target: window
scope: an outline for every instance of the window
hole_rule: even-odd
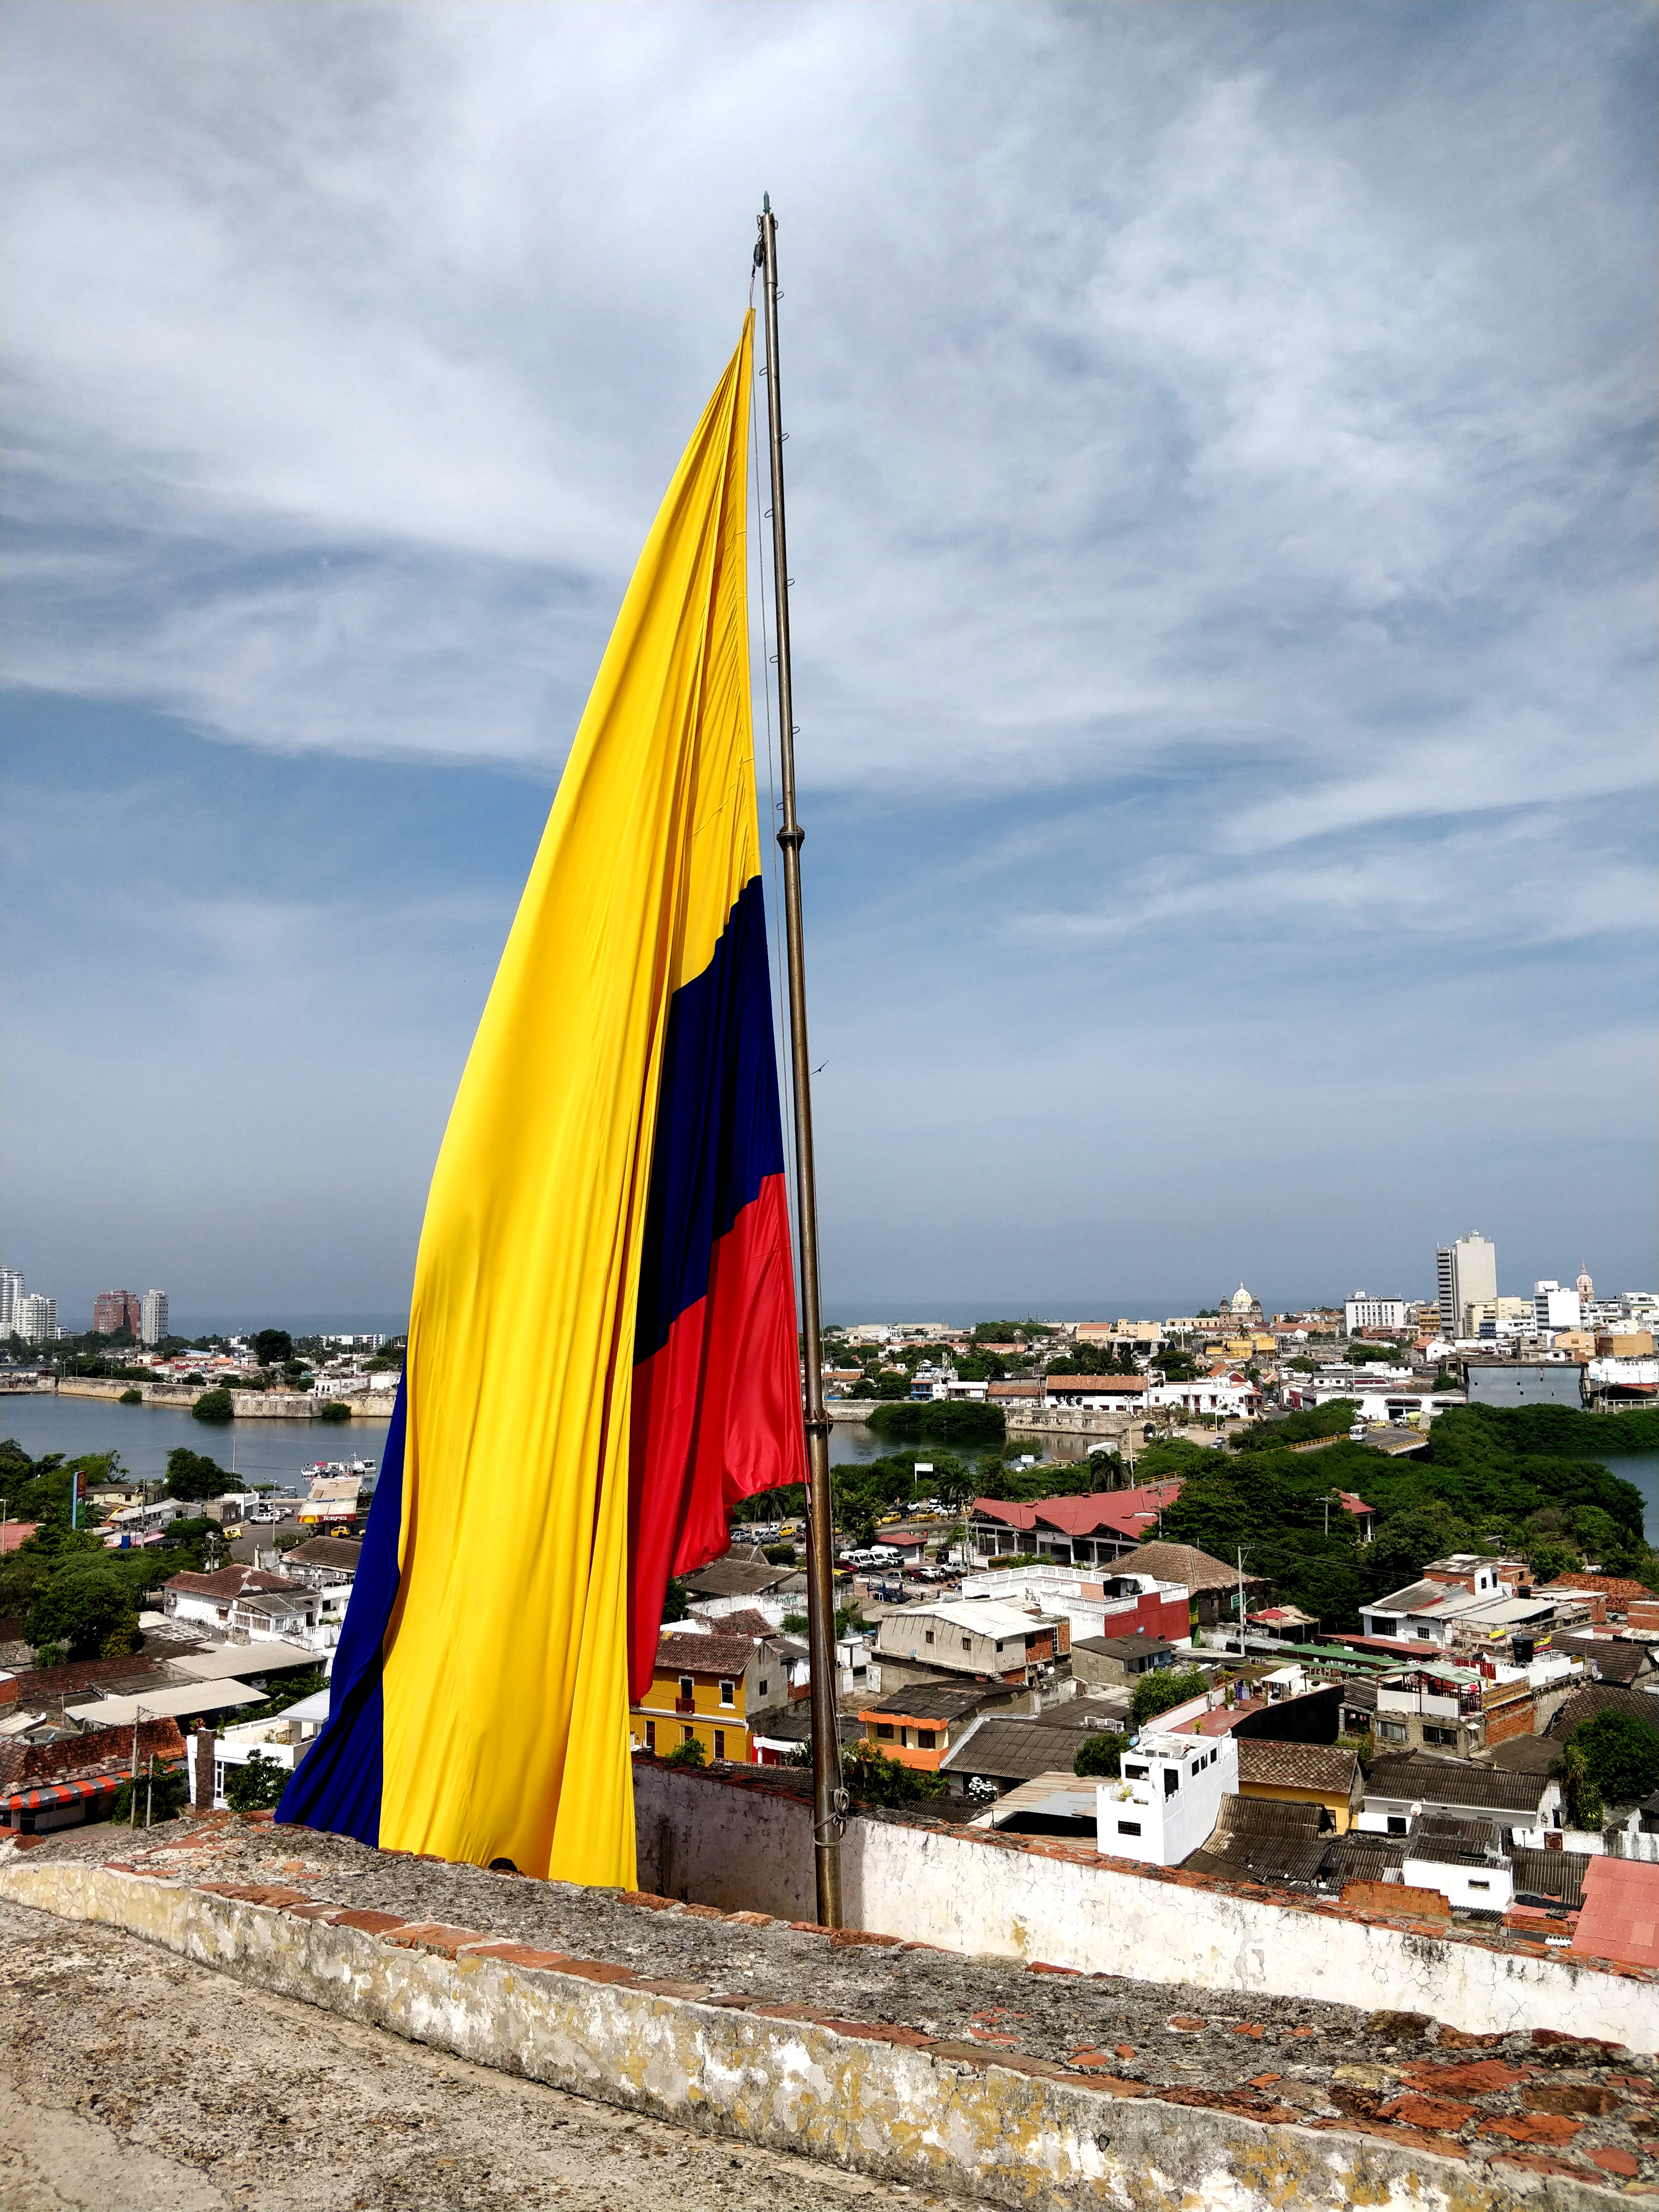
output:
[[[1165,1769],[1163,1777],[1164,1792],[1166,1797],[1176,1793],[1178,1790],[1180,1782],[1179,1768],[1172,1766]]]
[[[1126,1762],[1122,1765],[1121,1772],[1125,1778],[1133,1779],[1145,1779],[1148,1771],[1145,1765],[1133,1765]]]
[[[1478,1879],[1471,1877],[1468,1885],[1471,1890],[1489,1891],[1491,1887],[1490,1879]]]
[[[1407,1731],[1406,1725],[1402,1723],[1386,1721],[1381,1723],[1380,1734],[1385,1741],[1403,1742],[1407,1740]]]
[[[1458,1740],[1456,1729],[1438,1725],[1425,1724],[1423,1732],[1425,1744],[1455,1747]]]
[[[1116,1824],[1118,1834],[1138,1837],[1141,1834],[1141,1824],[1137,1821],[1127,1821],[1121,1820]]]
[[[919,1729],[916,1733],[916,1747],[921,1749],[932,1750],[936,1747],[936,1731]]]
[[[726,1759],[726,1731],[722,1729],[716,1729],[713,1732],[714,1751],[714,1757],[716,1762]]]
[[[964,1635],[961,1639],[961,1648],[965,1652],[971,1652],[971,1638]]]
[[[1402,1815],[1389,1815],[1387,1821],[1388,1832],[1391,1835],[1403,1835],[1407,1832],[1408,1824],[1407,1817]]]
[[[735,1703],[735,1686],[733,1680],[722,1679],[719,1683],[720,1703],[722,1707],[733,1707]]]
[[[769,1681],[763,1680],[757,1682],[757,1695],[763,1698],[769,1692]]]
[[[647,1753],[653,1754],[656,1750],[656,1729],[655,1722],[647,1721],[645,1724],[645,1747]]]
[[[997,1640],[994,1648],[996,1652],[1000,1654],[1003,1651],[1004,1644],[1002,1640]]]
[[[684,1725],[682,1730],[682,1741],[685,1743],[690,1743],[696,1741],[696,1731],[690,1725]]]
[[[930,1629],[925,1632],[925,1643],[932,1645],[935,1640],[935,1635],[933,1631]]]
[[[876,1726],[875,1733],[878,1741],[891,1741],[894,1738],[894,1725],[890,1723],[878,1722]]]
[[[684,1674],[678,1680],[678,1692],[681,1698],[689,1698],[693,1696],[695,1686],[693,1678]]]

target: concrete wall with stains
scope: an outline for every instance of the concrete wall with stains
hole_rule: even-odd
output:
[[[1538,1957],[1474,1939],[1402,1927],[1326,1902],[1277,1899],[1134,1868],[1043,1842],[854,1818],[844,1839],[843,1887],[848,1924],[945,1948],[1242,1993],[1258,1991],[1422,2013],[1473,2033],[1562,2027],[1650,2053],[1659,2049],[1659,1986],[1559,1957]],[[638,1761],[635,1778],[641,1887],[728,1910],[750,1908],[792,1919],[815,1919],[811,1806],[804,1800],[700,1773]]]

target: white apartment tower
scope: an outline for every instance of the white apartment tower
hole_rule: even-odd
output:
[[[17,1334],[29,1342],[55,1341],[59,1334],[56,1299],[37,1294],[25,1294],[15,1300],[14,1327]]]
[[[168,1335],[168,1299],[166,1291],[152,1288],[143,1294],[141,1303],[141,1341],[148,1346],[156,1346]]]
[[[1497,1298],[1495,1245],[1476,1231],[1437,1250],[1437,1290],[1441,1329],[1446,1337],[1454,1339],[1475,1333],[1466,1326],[1470,1306],[1494,1305]]]
[[[0,1338],[9,1337],[18,1327],[16,1305],[25,1294],[24,1277],[20,1271],[0,1267]]]
[[[1351,1337],[1369,1328],[1402,1332],[1407,1325],[1406,1301],[1397,1297],[1373,1297],[1363,1289],[1356,1290],[1345,1303],[1345,1330]]]
[[[1535,1331],[1541,1335],[1561,1330],[1580,1328],[1583,1319],[1579,1292],[1575,1289],[1565,1289],[1556,1280],[1535,1281],[1533,1304],[1533,1318]]]

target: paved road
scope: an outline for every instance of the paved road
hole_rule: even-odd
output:
[[[543,2206],[617,2212],[877,2212],[877,2208],[945,2204],[924,2191],[874,2183],[799,2159],[714,2141],[465,2063],[230,1980],[118,1932],[8,1906],[0,1950],[0,2207],[6,2212],[510,2212]]]

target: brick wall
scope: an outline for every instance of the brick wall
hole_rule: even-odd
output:
[[[1528,1698],[1493,1710],[1486,1716],[1485,1729],[1486,1743],[1489,1747],[1516,1736],[1534,1734],[1534,1711],[1532,1699]]]
[[[49,1784],[68,1776],[78,1776],[106,1771],[130,1771],[133,1747],[133,1729],[129,1726],[100,1729],[44,1744],[11,1744],[0,1748],[0,1785],[9,1791]],[[138,1753],[140,1766],[152,1753],[160,1759],[183,1760],[186,1746],[174,1719],[167,1717],[140,1723],[138,1731]]]

